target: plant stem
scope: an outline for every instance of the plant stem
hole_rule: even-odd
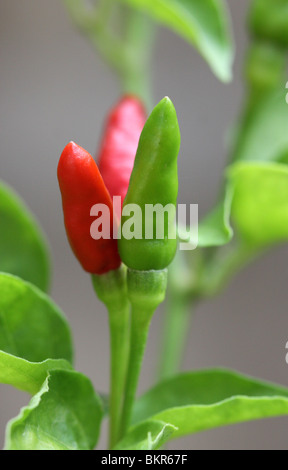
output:
[[[97,10],[98,17],[101,18],[101,22],[105,25],[106,23],[110,21],[111,12],[113,5],[114,3],[115,5],[115,0],[99,0],[97,4],[98,5]]]
[[[150,74],[151,70],[151,63],[152,47],[154,43],[156,30],[155,26],[149,18],[143,14],[133,9],[128,12],[128,19],[126,29],[126,33],[125,42],[127,46],[127,64],[122,77],[122,87],[124,92],[130,93],[134,93],[143,99],[149,109],[152,101],[151,94],[151,78]]]
[[[150,324],[154,311],[151,311],[136,309],[132,307],[131,318],[130,349],[127,378],[126,383],[126,389],[122,415],[121,432],[122,437],[128,429],[130,424],[133,406],[144,356],[149,330]]]
[[[129,428],[140,374],[152,317],[159,304],[164,301],[167,287],[167,270],[159,271],[142,271],[128,270],[127,281],[128,295],[132,306],[131,319],[130,342],[130,350],[125,391],[125,395],[122,413],[120,438],[124,435]]]
[[[87,37],[94,48],[117,75],[119,80],[122,93],[128,93],[135,94],[142,99],[149,109],[151,104],[150,63],[152,49],[152,45],[154,41],[154,27],[150,19],[143,14],[125,6],[114,0],[103,0],[90,12],[85,6],[83,0],[63,0],[66,7],[73,21],[82,33]],[[115,8],[120,9],[117,18],[125,14],[125,28],[122,34],[117,36],[112,30],[110,22]]]
[[[110,418],[109,425],[109,447],[111,450],[118,441],[120,426],[120,420],[125,382],[127,369],[127,361],[129,349],[129,334],[130,312],[130,304],[122,306],[121,310],[117,308],[109,308],[110,348],[110,386],[109,409],[109,414]]]
[[[190,329],[191,316],[190,299],[176,292],[170,292],[167,301],[167,309],[164,313],[164,329],[162,347],[160,357],[160,362],[157,376],[157,380],[163,380],[172,375],[178,373],[181,367],[188,336]]]
[[[126,55],[124,42],[121,39],[116,37],[110,30],[110,20],[115,2],[115,0],[102,0],[98,6],[91,12],[88,11],[84,4],[83,0],[64,0],[64,3],[74,23],[79,29],[90,41],[93,46],[100,54],[103,58],[116,72],[121,74],[126,62],[125,55]]]
[[[236,243],[234,246],[217,250],[209,262],[207,262],[202,271],[199,286],[199,298],[210,298],[220,293],[229,283],[234,276],[242,270],[254,260],[263,252],[261,249],[257,249],[241,243]]]
[[[118,441],[120,428],[120,419],[122,407],[127,370],[127,366],[129,350],[130,314],[130,304],[127,296],[126,275],[126,268],[123,266],[118,270],[112,271],[101,276],[92,275],[92,280],[95,291],[98,297],[105,305],[108,311],[110,335],[110,383],[109,406],[109,448],[113,448]]]
[[[163,318],[163,334],[156,377],[156,381],[162,380],[178,372],[182,362],[190,328],[191,314],[191,306],[195,303],[197,296],[195,289],[202,266],[202,257],[196,252],[191,253],[189,257],[180,250],[177,250],[176,256],[169,267],[168,284],[169,288],[168,295]]]
[[[191,309],[197,303],[201,300],[213,297],[220,293],[233,277],[236,274],[259,255],[259,251],[252,248],[244,244],[239,243],[229,248],[217,249],[211,258],[196,259],[190,269],[190,277],[187,271],[187,267],[178,253],[174,261],[169,269],[170,281],[169,296],[167,300],[167,310],[164,314],[164,333],[159,365],[157,373],[157,381],[162,380],[178,372],[179,372],[189,334],[192,314]]]

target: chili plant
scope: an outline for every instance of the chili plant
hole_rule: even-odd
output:
[[[181,362],[192,306],[219,293],[238,272],[278,244],[288,241],[288,110],[285,94],[288,35],[288,0],[252,0],[248,20],[249,40],[244,73],[246,95],[240,115],[235,118],[235,130],[231,139],[228,162],[214,207],[199,223],[197,230],[189,230],[176,221],[178,186],[177,164],[181,138],[176,109],[168,96],[154,104],[151,86],[151,61],[159,27],[164,26],[180,36],[199,52],[214,74],[223,82],[231,81],[234,50],[228,7],[223,0],[108,0],[86,2],[82,0],[64,0],[64,4],[73,21],[109,66],[119,82],[120,98],[103,122],[105,131],[95,160],[80,144],[71,141],[59,152],[58,179],[67,238],[78,262],[74,269],[84,269],[97,297],[106,306],[110,335],[110,389],[105,396],[94,389],[90,379],[75,369],[72,333],[66,317],[50,296],[50,256],[45,238],[34,217],[12,188],[2,182],[0,188],[0,313],[0,380],[32,395],[31,402],[7,425],[5,450],[92,450],[96,447],[104,416],[109,418],[109,450],[154,450],[179,437],[218,427],[246,421],[288,414],[288,388],[222,369],[181,372]],[[152,317],[161,303],[166,309],[156,383],[140,397],[136,393]],[[153,211],[147,215],[147,206],[169,206],[171,210],[159,237],[155,229]]]

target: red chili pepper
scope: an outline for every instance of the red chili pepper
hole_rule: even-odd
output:
[[[107,189],[96,164],[92,156],[85,150],[73,142],[70,142],[64,149],[59,161],[57,174],[62,197],[62,201],[65,227],[69,242],[74,253],[81,264],[84,270],[94,274],[103,274],[111,270],[117,269],[121,263],[117,247],[117,241],[113,236],[113,227],[115,223],[115,219],[113,215],[113,206],[111,197]],[[91,209],[94,204],[104,204],[109,208],[110,224],[110,235],[109,239],[100,238],[96,240],[91,237],[90,230],[92,222],[90,213]]]
[[[121,208],[127,192],[130,178],[141,132],[146,121],[146,112],[142,103],[136,96],[128,95],[122,98],[111,111],[107,119],[101,144],[98,159],[99,169],[112,198],[115,196],[121,196]],[[122,215],[118,213],[118,219]]]

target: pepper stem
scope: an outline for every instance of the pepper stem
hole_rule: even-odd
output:
[[[157,271],[144,271],[128,270],[127,282],[128,288],[128,296],[130,300],[132,308],[130,339],[130,351],[124,401],[122,413],[120,438],[126,433],[130,425],[133,408],[146,346],[151,321],[154,313],[158,306],[164,301],[167,285],[167,270]]]
[[[118,441],[120,428],[120,418],[123,400],[125,382],[127,370],[127,364],[129,349],[130,311],[130,305],[127,297],[126,286],[126,269],[122,266],[119,270],[111,271],[105,275],[100,276],[92,275],[93,285],[98,297],[105,305],[108,311],[110,335],[110,383],[109,406],[109,448],[112,449]]]

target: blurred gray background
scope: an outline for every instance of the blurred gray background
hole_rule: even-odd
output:
[[[68,141],[74,140],[94,155],[100,138],[103,118],[119,96],[118,83],[113,75],[71,23],[60,0],[0,0],[0,177],[14,187],[26,202],[41,224],[49,240],[53,265],[52,297],[66,314],[73,331],[77,369],[89,376],[98,391],[107,391],[109,380],[109,341],[106,312],[95,298],[88,275],[83,272],[74,258],[67,243],[62,220],[61,204],[56,175],[56,167],[62,150]],[[169,95],[175,104],[182,133],[182,144],[179,162],[180,191],[179,203],[198,203],[200,214],[204,214],[213,205],[226,163],[225,136],[240,107],[243,94],[242,81],[242,63],[247,41],[245,18],[249,1],[229,0],[236,45],[236,57],[233,82],[228,85],[219,83],[203,60],[181,39],[164,29],[160,31],[154,53],[153,81],[155,105],[164,95]],[[225,367],[288,386],[288,366],[285,361],[285,345],[288,340],[287,291],[287,261],[288,249],[285,245],[272,251],[233,279],[227,290],[215,299],[200,305],[195,313],[184,364],[185,369]],[[176,449],[287,449],[288,418],[279,418],[210,431],[174,442],[169,448]],[[162,325],[162,309],[154,317],[140,384],[140,392],[153,384]],[[3,447],[5,426],[8,420],[18,414],[20,406],[28,404],[28,396],[7,386],[0,386],[0,446]],[[105,423],[99,448],[105,448],[107,430]]]

